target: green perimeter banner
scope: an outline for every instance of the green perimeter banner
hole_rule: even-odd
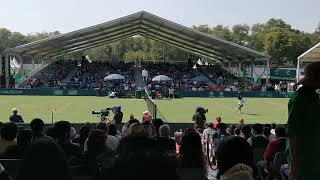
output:
[[[0,89],[0,95],[25,95],[60,96],[107,96],[107,91],[100,92],[97,90],[80,90],[72,89],[68,90],[54,89]],[[237,97],[237,92],[218,92],[210,91],[212,92],[204,91],[177,91],[177,97],[209,97],[213,98],[226,97]],[[287,98],[291,96],[292,92],[287,92],[289,93],[283,92],[243,92],[244,97],[258,97],[281,98]],[[144,94],[140,91],[121,91],[120,97],[132,97],[141,98]],[[163,92],[164,96],[167,93]]]

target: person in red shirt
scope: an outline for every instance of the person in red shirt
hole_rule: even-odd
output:
[[[286,145],[285,128],[281,127],[277,127],[275,130],[276,135],[276,139],[270,142],[268,145],[264,154],[264,159],[269,162],[273,162],[274,158],[276,154],[276,153],[280,152],[284,152],[285,150]]]
[[[143,114],[143,122],[151,122],[152,118],[151,114],[147,111],[144,111]]]
[[[217,129],[218,128],[218,124],[221,123],[222,120],[220,116],[218,116],[214,122],[213,125],[214,123],[214,128]]]

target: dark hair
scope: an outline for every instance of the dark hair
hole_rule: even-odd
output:
[[[15,139],[17,135],[18,131],[18,127],[15,123],[11,122],[6,122],[8,123],[4,123],[1,129],[1,137],[6,140],[11,141]]]
[[[235,127],[234,134],[238,136],[241,134],[241,130],[238,126],[236,129]]]
[[[30,124],[30,126],[32,130],[33,133],[35,134],[42,133],[44,127],[44,123],[43,120],[42,120],[38,118],[34,119],[33,119]]]
[[[146,180],[150,179],[151,176],[153,180],[157,180],[170,179],[175,180],[179,179],[176,173],[175,169],[170,163],[170,162],[161,149],[157,146],[157,142],[153,139],[145,137],[128,136],[121,139],[120,143],[118,147],[118,156],[117,160],[111,169],[103,172],[101,179],[113,179],[122,180],[133,179]],[[140,169],[144,170],[140,173],[136,173],[142,170]],[[162,170],[159,172],[160,168]]]
[[[90,130],[91,129],[89,125],[85,125],[81,126],[81,127],[79,131],[80,140],[80,144],[83,144],[87,138],[89,134]]]
[[[221,141],[219,145],[216,153],[217,159],[217,166],[219,170],[219,174],[222,175],[229,169],[235,165],[241,163],[248,165],[252,167],[253,156],[250,145],[248,143],[245,139],[237,136],[230,136]]]
[[[270,124],[266,124],[263,126],[271,129],[272,127],[272,125]]]
[[[71,178],[68,167],[65,154],[61,148],[55,143],[53,141],[39,140],[30,146],[30,147],[26,152],[21,164],[18,175],[18,180],[44,180],[42,179],[51,180],[70,180]]]
[[[286,131],[284,127],[277,127],[275,130],[276,137],[286,137]]]
[[[230,125],[229,127],[229,131],[230,135],[234,135],[234,130],[235,132],[236,125]]]
[[[227,124],[223,123],[219,123],[217,126],[218,130],[219,128],[221,132],[225,132],[227,128]]]
[[[115,125],[113,124],[109,124],[109,129],[108,134],[114,136],[118,135],[117,134],[117,129]]]
[[[32,132],[30,130],[24,129],[22,131],[21,129],[18,133],[17,138],[17,144],[20,146],[27,146],[31,144],[32,134]]]
[[[99,122],[96,126],[96,129],[103,130],[103,131],[108,132],[108,128],[107,123],[103,122]]]
[[[219,116],[217,117],[216,118],[217,122],[221,122],[221,120],[222,120],[220,116]]]
[[[209,123],[208,122],[207,127],[212,128],[214,127],[213,123]]]
[[[182,138],[181,148],[180,152],[182,159],[181,164],[182,168],[204,168],[204,160],[202,148],[201,139],[200,135],[197,132],[193,131],[188,131]]]
[[[130,119],[127,124],[129,128],[130,126],[130,125],[135,123],[139,123],[139,120],[135,119]]]
[[[51,127],[48,127],[46,131],[46,135],[54,139],[56,138],[56,135],[54,126],[49,126]]]
[[[271,129],[276,129],[277,126],[276,123],[272,123],[271,125]]]
[[[104,150],[106,139],[105,131],[98,129],[92,129],[89,134],[87,143],[88,149],[88,154],[90,158],[94,158]]]
[[[263,134],[267,137],[269,137],[271,134],[271,129],[268,127],[264,127],[263,130]]]
[[[245,137],[247,140],[251,135],[251,129],[250,125],[244,125],[243,127],[242,125],[241,131],[242,133]]]
[[[68,121],[59,121],[55,123],[54,129],[55,135],[54,133],[56,139],[57,138],[66,138],[66,136],[70,137],[70,133],[71,125]]]
[[[159,118],[155,118],[157,119],[153,119],[152,122],[154,129],[153,127],[154,131],[154,134],[158,136],[159,136],[159,129],[162,124],[163,126],[163,120]]]
[[[257,134],[262,134],[263,130],[263,128],[262,124],[257,123],[253,125],[252,128],[255,132]]]

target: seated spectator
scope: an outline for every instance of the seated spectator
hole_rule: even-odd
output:
[[[270,133],[271,129],[268,127],[264,127],[263,130],[263,135],[268,141],[269,142],[270,142],[269,139],[270,139],[271,131]]]
[[[222,120],[220,116],[218,116],[214,122],[213,125],[214,123],[214,128],[217,129],[218,128],[218,124],[221,123]]]
[[[235,131],[234,135],[236,136],[240,136],[241,135],[241,131],[240,127],[236,127],[238,128],[235,128],[234,133]]]
[[[129,136],[145,137],[146,137],[146,134],[143,124],[139,123],[134,123],[130,125],[129,130]]]
[[[149,111],[144,111],[143,114],[143,119],[142,117],[143,122],[151,122],[152,118],[151,113],[150,115]]]
[[[90,129],[91,129],[90,126],[86,124],[86,125],[81,126],[79,134],[79,136],[72,140],[72,142],[80,145],[81,149],[85,148],[84,147],[84,144],[89,135]]]
[[[105,143],[106,147],[107,147],[112,150],[116,150],[119,144],[119,140],[114,136],[110,135],[108,135],[109,128],[107,123],[103,122],[99,122],[96,127],[96,129],[98,129],[104,131],[106,137],[106,141]],[[84,150],[86,151],[87,150],[86,145],[85,146]]]
[[[252,126],[253,136],[248,139],[247,141],[250,145],[252,149],[254,157],[253,159],[255,164],[256,163],[262,160],[263,160],[263,153],[264,153],[269,142],[269,140],[264,137],[262,133],[263,131],[263,127],[261,124],[257,123]]]
[[[17,145],[17,144],[15,140],[16,137],[18,132],[18,128],[16,124],[11,122],[9,123],[4,123],[1,129],[0,149],[0,155],[1,155],[6,151],[9,146]]]
[[[144,122],[143,124],[145,131],[146,135],[145,133],[146,137],[148,137],[152,138],[153,136],[153,131],[154,133],[153,128],[150,122]]]
[[[264,159],[269,162],[271,162],[273,161],[276,154],[276,153],[280,152],[284,152],[285,150],[286,145],[285,128],[281,127],[277,127],[275,130],[276,135],[276,139],[275,139],[269,143],[264,154]]]
[[[230,125],[228,129],[228,133],[231,135],[234,135],[234,131],[236,127],[236,125]]]
[[[230,134],[226,132],[227,128],[227,125],[224,123],[219,123],[217,127],[218,129],[218,131],[213,135],[213,139],[214,138],[219,141],[223,140],[225,137],[230,136]]]
[[[131,124],[135,123],[139,123],[140,122],[136,119],[131,119],[123,126],[122,130],[122,134],[124,137],[128,135],[129,135],[129,128]]]
[[[18,179],[21,180],[70,180],[71,178],[69,170],[67,163],[67,159],[65,154],[63,150],[55,143],[52,141],[40,140],[36,142],[27,150],[20,167],[18,175]]]
[[[17,108],[13,108],[12,111],[13,114],[11,115],[9,119],[10,119],[10,122],[19,123],[24,123],[24,122],[21,116],[17,114],[19,113],[18,112]]]
[[[241,120],[240,118],[239,125],[241,127],[245,125],[244,123],[244,119],[242,118]]]
[[[121,136],[121,135],[119,131],[117,129],[115,124],[109,124],[109,128],[108,135],[110,135],[116,137],[120,142]]]
[[[109,179],[124,180],[133,179],[146,180],[150,180],[150,178],[154,180],[165,180],[163,179],[177,180],[179,179],[176,173],[175,169],[170,163],[168,159],[158,147],[155,140],[150,138],[133,136],[130,136],[122,138],[118,150],[118,157],[115,163],[111,169],[106,170],[102,173],[101,180]]]
[[[43,133],[44,124],[43,120],[42,120],[38,118],[34,119],[33,119],[30,124],[32,132],[32,142],[36,142],[35,141],[40,139],[53,140],[51,137],[47,136]]]
[[[253,167],[252,162],[252,152],[250,146],[244,138],[233,136],[231,136],[226,138],[220,143],[216,152],[217,161],[218,173],[218,177],[221,176],[224,180],[224,176],[227,171],[236,166],[240,164],[244,164],[252,168]],[[252,170],[249,170],[250,174],[248,175],[248,179],[253,179],[252,176]],[[226,176],[229,176],[229,173],[227,173]]]
[[[19,131],[17,137],[17,145],[13,145],[8,147],[4,153],[0,157],[4,159],[22,159],[27,148],[31,145],[32,133],[30,130],[23,129]]]
[[[170,136],[170,129],[169,125],[165,124],[163,125],[161,125],[159,129],[159,134],[160,136],[156,138],[157,142],[158,145],[165,151],[175,151],[176,149],[175,144],[175,140],[171,139]]]
[[[159,129],[162,124],[163,126],[163,120],[159,118],[155,119],[152,120],[152,121],[154,133],[154,137],[158,137],[159,135]]]
[[[241,131],[241,135],[244,139],[248,140],[251,136],[251,127],[248,125],[244,125],[243,127],[242,125]]]
[[[215,134],[216,130],[215,131],[213,123],[209,123],[208,122],[207,127],[203,132],[203,139],[206,140],[207,140],[208,137],[212,138],[213,134]]]
[[[65,121],[59,121],[55,123],[54,128],[55,138],[57,142],[66,154],[66,155],[69,161],[75,158],[79,157],[82,151],[80,148],[80,146],[75,144],[71,143],[70,134],[70,129],[71,127],[69,122]]]
[[[192,131],[186,131],[183,137],[182,138],[181,147],[179,155],[177,159],[178,161],[178,167],[181,168],[199,168],[201,171],[204,180],[208,175],[207,170],[206,161],[202,148],[201,138],[199,134],[194,130],[190,130]]]

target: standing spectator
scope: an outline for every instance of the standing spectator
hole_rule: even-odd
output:
[[[12,122],[8,122],[10,123],[4,123],[4,124],[1,129],[0,149],[0,155],[4,153],[7,149],[10,146],[17,145],[17,144],[15,140],[16,137],[18,132],[18,128],[16,124]]]
[[[13,108],[12,111],[13,114],[11,115],[9,119],[10,119],[10,122],[19,123],[24,123],[23,119],[19,114],[18,116],[18,112],[17,108]]]
[[[145,67],[142,71],[142,73],[143,81],[146,82],[148,81],[149,72],[148,71]]]
[[[45,180],[43,179],[50,180],[70,180],[71,177],[67,163],[65,154],[61,148],[55,143],[53,141],[39,140],[28,149],[24,157],[19,170],[18,177],[19,180]]]
[[[41,119],[37,118],[35,119],[33,119],[30,124],[32,132],[32,142],[34,142],[39,139],[47,139],[51,140],[53,139],[48,136],[47,136],[43,133],[44,123]]]
[[[320,62],[317,62],[310,64],[306,67],[304,72],[305,74],[304,78],[294,86],[303,85],[291,97],[288,104],[288,112],[289,112],[287,125],[287,129],[289,140],[289,148],[290,156],[289,160],[291,179],[304,180],[314,179],[319,176],[319,167],[318,163],[320,162],[320,145],[318,141],[320,137],[320,123],[319,119],[320,115],[320,103],[318,89],[320,89]]]
[[[163,150],[168,151],[175,151],[176,149],[175,145],[175,141],[174,140],[170,138],[170,129],[169,125],[165,124],[160,126],[159,131],[160,136],[156,138],[157,142],[157,143]]]
[[[218,124],[221,123],[222,120],[220,116],[218,116],[214,122],[213,125],[215,126],[213,127],[217,129],[218,128]]]

